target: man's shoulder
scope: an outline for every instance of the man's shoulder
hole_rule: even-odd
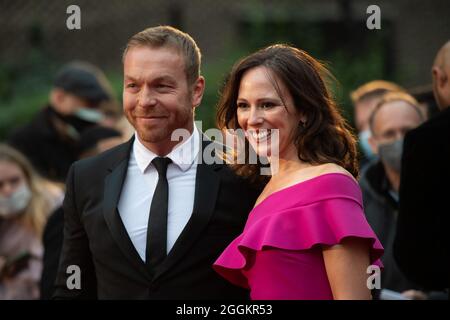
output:
[[[33,116],[28,122],[21,125],[15,129],[8,135],[7,140],[13,143],[17,141],[21,141],[24,140],[28,141],[32,141],[40,139],[44,136],[48,136],[52,133],[52,129],[49,124],[47,107],[46,107]]]
[[[76,167],[77,172],[96,173],[103,168],[111,168],[111,169],[122,161],[128,159],[131,148],[133,144],[133,137],[132,139],[108,150],[92,157],[87,158],[76,161],[73,166]]]
[[[407,134],[407,138],[411,140],[422,140],[425,138],[431,138],[435,139],[444,138],[443,134],[444,135],[450,133],[450,106],[418,127],[412,130]],[[447,138],[447,136],[444,137]]]
[[[370,196],[371,198],[378,199],[378,201],[382,201],[382,186],[383,182],[386,178],[386,174],[383,166],[379,159],[375,159],[368,163],[362,171],[358,182],[363,194],[364,201],[366,202],[366,198]]]

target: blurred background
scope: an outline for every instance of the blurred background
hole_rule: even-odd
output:
[[[253,0],[225,1],[203,0],[145,0],[49,1],[1,0],[0,8],[0,140],[4,139],[12,129],[26,122],[46,103],[55,73],[63,64],[75,59],[88,61],[102,68],[111,82],[117,99],[121,102],[122,78],[121,53],[129,37],[147,27],[163,24],[173,25],[192,35],[203,52],[203,64],[202,71],[207,80],[206,93],[202,104],[197,113],[197,119],[203,121],[203,130],[214,126],[214,114],[219,90],[227,73],[235,61],[254,50],[275,42],[285,42],[305,50],[315,57],[327,63],[339,82],[334,92],[351,124],[353,117],[349,93],[361,84],[374,79],[384,79],[393,81],[420,95],[431,96],[431,81],[430,68],[437,50],[450,36],[450,0],[397,0],[393,1],[335,0],[273,0],[259,1]],[[367,15],[366,10],[370,4],[377,4],[381,9],[381,30],[369,30],[366,26]],[[66,10],[70,4],[77,4],[81,10],[81,30],[69,30],[66,26],[67,15]]]
[[[385,248],[383,279],[379,299],[447,299],[448,290],[442,274],[450,269],[440,261],[445,242],[436,245],[436,234],[444,239],[446,223],[433,224],[437,219],[431,214],[445,213],[447,187],[439,188],[435,180],[448,181],[442,174],[448,173],[448,160],[444,157],[449,135],[436,130],[432,139],[422,144],[438,147],[426,155],[431,171],[418,180],[415,168],[422,170],[423,162],[419,149],[410,159],[417,159],[409,183],[418,194],[402,196],[407,201],[425,199],[418,206],[413,202],[406,215],[420,222],[420,251],[415,242],[405,238],[402,254],[407,254],[401,271],[394,260],[393,246],[399,208],[400,163],[404,133],[437,113],[431,83],[431,67],[438,49],[450,39],[450,0],[313,0],[95,0],[39,0],[0,0],[0,299],[48,299],[52,295],[63,239],[64,213],[61,206],[66,175],[73,161],[98,154],[128,139],[134,132],[122,115],[122,52],[129,38],[148,27],[160,25],[171,25],[188,33],[196,40],[203,54],[202,72],[206,79],[206,90],[202,104],[197,110],[196,119],[201,120],[204,131],[215,126],[215,115],[220,89],[233,64],[242,57],[272,43],[286,43],[302,49],[326,64],[337,80],[331,88],[349,124],[357,123],[362,173],[359,180],[362,191],[366,217]],[[386,121],[378,120],[381,125],[369,127],[369,117],[375,113],[375,107],[390,90],[400,95],[400,107],[383,108]],[[368,7],[375,4],[381,9],[381,29],[368,30],[367,20],[374,12],[367,12]],[[74,21],[70,5],[77,5],[81,12],[80,29],[68,30],[67,21]],[[89,62],[103,70],[111,85],[97,68],[74,66],[59,74],[60,68],[75,60]],[[418,101],[407,95],[397,85],[407,89]],[[388,88],[383,81],[370,82],[379,79],[392,81]],[[4,140],[27,157],[5,145]],[[404,270],[421,271],[406,275]],[[422,235],[423,225],[429,236]],[[411,229],[414,240],[418,233]],[[28,160],[32,163],[38,174],[34,172]],[[422,214],[430,219],[418,219]],[[418,253],[426,256],[417,259]]]

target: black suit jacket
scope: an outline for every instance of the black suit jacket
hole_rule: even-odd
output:
[[[62,206],[59,206],[51,215],[48,220],[44,230],[43,237],[44,252],[43,259],[43,266],[40,284],[40,300],[46,300],[51,299],[54,291],[54,285],[58,269],[58,265],[61,253],[63,241],[64,217],[64,212]]]
[[[449,190],[450,176],[450,107],[406,135],[404,142],[400,191],[400,208],[397,226],[397,232],[394,244],[394,254],[399,266],[406,276],[426,289],[438,290],[449,286],[449,257],[450,249],[448,239],[448,234],[450,210]]]
[[[65,212],[64,241],[57,279],[54,298],[65,299],[191,299],[248,299],[248,292],[229,283],[213,271],[212,264],[229,243],[242,231],[248,215],[260,191],[255,188],[250,188],[246,181],[236,176],[227,165],[219,164],[211,164],[199,163],[197,169],[194,209],[190,219],[165,260],[155,272],[151,274],[137,252],[130,239],[117,210],[117,206],[127,171],[130,152],[134,139],[98,156],[76,162],[69,171],[67,182],[67,191],[63,206]],[[81,289],[68,289],[66,283],[71,274],[66,272],[69,265],[78,265],[81,270]],[[214,143],[203,141],[201,150],[210,149]]]

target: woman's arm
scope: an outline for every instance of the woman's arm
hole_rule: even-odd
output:
[[[364,300],[371,299],[371,293],[367,285],[368,274],[367,273],[367,268],[370,264],[369,253],[369,245],[366,240],[357,238],[347,238],[337,245],[323,247],[323,256],[326,270],[334,299],[339,300]]]

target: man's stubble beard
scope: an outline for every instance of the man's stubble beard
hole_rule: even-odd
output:
[[[174,122],[165,127],[156,126],[151,129],[149,129],[142,125],[138,126],[137,121],[127,114],[126,116],[129,122],[134,128],[139,136],[140,139],[146,142],[151,143],[167,142],[171,141],[171,137],[173,132],[177,129],[184,128],[187,130],[193,129],[194,114],[194,110],[192,109],[178,113],[176,118]],[[165,118],[164,122],[167,121]]]

